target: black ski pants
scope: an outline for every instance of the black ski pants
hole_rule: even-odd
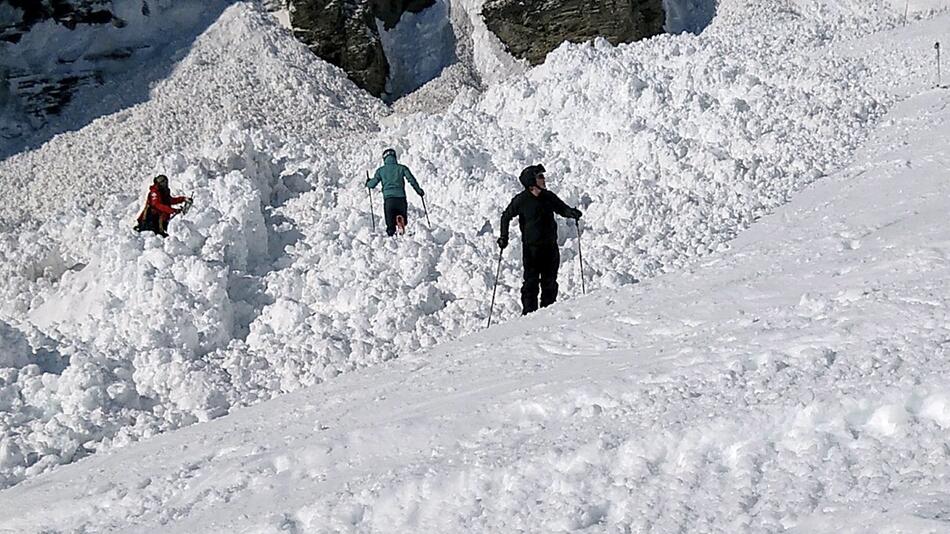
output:
[[[524,245],[523,250],[524,272],[524,279],[521,294],[524,315],[537,310],[539,306],[538,298],[540,289],[540,307],[548,306],[556,301],[558,290],[557,276],[560,260],[558,245],[556,243],[541,245]]]
[[[168,220],[167,216],[163,217],[162,214],[150,207],[146,207],[144,212],[139,220],[135,228],[138,231],[151,231],[163,237],[168,237],[167,230]]]
[[[396,231],[396,217],[401,215],[406,225],[408,224],[407,205],[407,199],[404,197],[391,197],[384,199],[384,214],[385,218],[387,235],[392,237]]]

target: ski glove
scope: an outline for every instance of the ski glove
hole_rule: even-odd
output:
[[[498,238],[497,243],[502,250],[506,248],[508,244],[508,238],[503,236]]]
[[[580,219],[582,217],[582,213],[579,209],[573,208],[572,207],[570,215],[570,218],[576,219]]]

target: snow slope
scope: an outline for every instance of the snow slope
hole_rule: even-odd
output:
[[[176,52],[191,45],[195,38],[220,15],[229,0],[111,0],[107,2],[58,2],[45,8],[61,17],[78,7],[80,12],[104,10],[114,15],[112,22],[93,24],[60,24],[51,19],[33,25],[14,42],[6,39],[0,41],[0,110],[0,160],[27,148],[36,148],[58,133],[80,129],[97,117],[115,112],[147,99],[152,84],[166,76],[180,57],[175,58]],[[52,117],[36,107],[40,101],[57,102],[60,98],[50,94],[63,90],[56,82],[63,81],[69,86],[79,79],[79,85],[65,91],[70,103]],[[23,11],[9,2],[0,7],[0,25],[9,26],[22,21]],[[8,90],[12,98],[3,98]],[[41,100],[33,100],[30,96],[40,96]]]
[[[172,39],[170,44],[182,47],[177,53],[164,52],[172,59],[158,64],[164,56],[153,53],[139,69],[126,73],[128,80],[108,84],[107,103],[88,102],[97,95],[84,95],[76,105],[95,109],[121,107],[121,111],[100,117],[79,131],[58,134],[38,149],[20,153],[0,162],[0,193],[17,200],[0,207],[0,221],[13,222],[30,216],[38,220],[74,208],[111,211],[117,194],[136,194],[147,177],[169,167],[162,159],[171,152],[197,146],[215,137],[228,123],[237,123],[246,129],[263,129],[286,138],[318,139],[329,148],[350,132],[376,129],[375,117],[385,112],[379,102],[355,88],[337,68],[313,58],[311,53],[274,22],[274,18],[246,4],[231,5],[197,38],[183,42]],[[50,56],[48,41],[63,41],[68,30],[55,27],[38,29],[27,35],[37,42],[25,40],[16,53],[26,56]],[[146,92],[144,101],[128,107],[112,103]],[[164,70],[170,74],[144,87],[156,71]],[[87,121],[83,110],[71,113]],[[174,36],[172,29],[157,27]]]
[[[544,65],[521,74],[513,72],[481,93],[466,87],[442,114],[392,115],[352,90],[342,73],[313,58],[253,4],[237,3],[209,28],[149,101],[0,163],[4,187],[34,211],[35,219],[0,235],[0,486],[11,486],[65,463],[107,451],[360,369],[410,355],[477,331],[484,325],[495,270],[497,215],[517,189],[515,177],[524,165],[544,161],[558,195],[584,210],[586,276],[590,287],[616,292],[633,282],[678,270],[725,246],[746,226],[786,201],[793,193],[843,165],[894,99],[930,85],[931,41],[946,38],[946,16],[888,32],[900,15],[875,1],[837,6],[831,14],[816,4],[764,0],[720,3],[717,19],[702,35],[665,36],[615,48],[602,43],[563,46]],[[413,198],[410,235],[395,241],[373,232],[363,180],[385,147],[393,145],[426,187],[431,229]],[[172,237],[163,240],[130,232],[148,173],[159,170],[170,174],[173,190],[195,194],[194,210],[173,223]],[[519,245],[506,253],[494,316],[501,322],[518,316]],[[576,229],[562,223],[561,308],[571,308],[579,291]],[[63,204],[97,197],[96,209]],[[135,174],[120,170],[133,159]]]
[[[139,444],[78,462],[0,493],[0,532],[568,532],[949,532],[950,478],[947,461],[950,420],[947,344],[950,339],[950,230],[945,223],[950,183],[950,91],[920,90],[892,109],[850,166],[802,192],[731,242],[727,248],[681,272],[667,274],[615,291],[598,293],[408,356]]]

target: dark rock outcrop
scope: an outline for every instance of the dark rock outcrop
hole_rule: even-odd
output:
[[[125,23],[112,13],[112,0],[50,0],[43,2],[36,0],[4,0],[16,15],[10,20],[0,20],[0,40],[15,43],[36,23],[51,19],[64,26],[73,29],[79,24],[101,24],[110,23],[120,27]]]
[[[8,74],[10,90],[20,98],[22,110],[31,117],[41,120],[45,116],[58,114],[65,105],[69,103],[74,93],[83,86],[95,86],[103,84],[102,75],[97,71],[78,71],[58,76],[29,73],[15,72]]]
[[[346,0],[304,0],[293,2],[294,8],[291,12],[291,23],[295,37],[309,47],[314,54],[343,69],[356,84],[377,97],[384,92],[388,66],[369,3]]]
[[[388,30],[394,28],[404,12],[418,13],[434,4],[434,0],[371,0],[370,3],[373,15],[384,23],[384,27]]]
[[[381,20],[387,30],[395,27],[404,12],[416,13],[434,4],[434,0],[290,0],[291,23],[295,37],[307,45],[318,56],[344,70],[355,83],[375,96],[381,96],[385,91],[389,68],[377,28],[376,19]]]
[[[582,42],[598,37],[603,37],[613,44],[627,43],[662,33],[665,16],[661,0],[551,0],[535,1],[513,0],[487,0],[482,9],[482,15],[488,28],[508,47],[510,54],[536,65],[543,62],[548,53],[565,41]]]

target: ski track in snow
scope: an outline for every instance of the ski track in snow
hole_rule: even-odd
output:
[[[899,17],[877,1],[830,7],[820,2],[723,2],[712,25],[701,35],[665,36],[617,48],[601,43],[562,46],[543,65],[475,92],[467,87],[442,114],[389,115],[353,88],[338,71],[313,58],[253,8],[240,3],[227,9],[147,101],[0,163],[5,192],[37,217],[0,236],[3,284],[0,306],[0,485],[8,486],[67,463],[335,377],[344,372],[402,357],[416,362],[422,349],[477,331],[485,322],[497,251],[493,243],[500,209],[516,191],[514,178],[524,165],[541,161],[553,172],[552,189],[585,212],[584,248],[589,287],[613,290],[694,264],[697,258],[737,245],[724,243],[807,185],[844,164],[888,105],[932,82],[930,49],[913,48],[945,35],[946,16],[886,32]],[[866,354],[890,354],[902,347],[855,346],[850,360],[822,328],[862,328],[823,315],[846,306],[829,295],[800,295],[793,313],[780,310],[756,340],[765,361],[740,362],[726,379],[717,360],[710,364],[713,381],[700,380],[692,362],[707,362],[703,344],[744,338],[721,324],[714,338],[689,339],[737,299],[711,305],[705,316],[685,303],[656,317],[622,313],[587,331],[540,326],[503,348],[494,344],[470,354],[537,354],[529,363],[514,361],[510,372],[542,373],[561,358],[593,357],[600,362],[634,349],[655,351],[654,365],[682,367],[683,376],[666,376],[654,390],[624,393],[628,383],[588,394],[613,398],[619,420],[636,428],[648,399],[711,398],[712,407],[746,406],[720,388],[798,398],[796,380],[829,389],[827,368],[844,369],[856,392],[879,375],[859,369]],[[400,241],[371,233],[363,174],[391,144],[427,188],[432,230],[416,205],[410,213],[412,232]],[[583,396],[586,381],[614,375],[585,372],[582,382],[559,384],[540,407],[497,404],[505,436],[471,440],[474,455],[509,443],[557,443],[557,431],[529,431]],[[198,201],[165,242],[129,233],[145,177],[159,169],[169,174],[174,190],[193,193]],[[517,316],[521,248],[515,244],[506,255],[495,312],[500,321]],[[576,232],[562,221],[562,300],[577,306]],[[414,506],[421,521],[437,513],[408,501],[422,489],[409,487],[403,495],[365,495],[376,504],[376,526]],[[835,251],[867,252],[870,229],[841,227],[829,240]],[[625,513],[592,503],[550,528],[577,528]],[[498,515],[513,525],[471,524],[472,528],[495,530],[558,515],[540,506]],[[890,268],[922,269],[942,262],[941,248],[917,250]],[[775,355],[764,340],[809,330],[816,330]],[[911,293],[896,311],[933,307],[933,294]],[[664,426],[671,442],[693,440],[694,424]],[[439,479],[443,494],[470,498],[480,486],[445,488],[459,481]],[[343,512],[326,503],[303,513],[314,528],[319,514]],[[766,450],[749,461],[787,466],[783,456]],[[683,511],[661,517],[699,524],[686,497]],[[777,387],[773,370],[780,367],[804,375]],[[612,466],[581,469],[587,476],[611,481]],[[756,351],[742,344],[719,351],[724,359]],[[774,414],[749,408],[749,416],[764,426]],[[720,477],[692,481],[714,495]],[[720,420],[729,436],[753,427]],[[549,425],[570,436],[577,426],[560,420]],[[92,202],[95,208],[63,207],[66,198]],[[519,409],[527,429],[506,428]],[[774,502],[775,518],[757,524],[772,529],[783,522]],[[757,268],[768,274],[778,268],[769,257]],[[103,204],[104,193],[121,193],[120,202]],[[532,344],[536,330],[550,335],[542,345]],[[749,328],[754,319],[740,318],[730,328]],[[537,465],[524,461],[528,485]],[[734,509],[755,506],[745,494]],[[599,447],[614,455],[620,446],[613,442]],[[433,363],[419,362],[419,381]],[[665,282],[659,280],[649,291],[663,293]],[[401,485],[398,472],[385,488]],[[693,423],[704,414],[685,412]]]

